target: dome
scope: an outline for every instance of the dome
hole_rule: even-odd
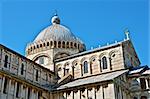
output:
[[[84,43],[71,32],[71,30],[70,30],[66,27],[60,24],[60,20],[58,16],[56,15],[54,15],[51,20],[52,23],[53,24],[47,27],[39,33],[33,42],[28,44],[26,50],[27,55],[33,54],[38,52],[47,50],[57,48],[55,49],[59,48],[57,49],[75,51],[70,53],[76,53],[80,52],[85,51],[86,48],[85,47]]]
[[[52,24],[53,25],[49,26],[40,32],[36,38],[35,38],[34,42],[37,42],[42,40],[46,40],[59,41],[68,41],[77,42],[83,44],[83,42],[78,38],[66,27],[62,25],[60,25],[60,20],[58,16],[56,15],[54,16],[53,16],[51,20]]]
[[[49,26],[40,32],[38,36],[35,38],[34,42],[37,42],[42,40],[46,40],[49,39],[47,40],[58,41],[70,41],[75,42],[79,42],[83,43],[76,37],[75,37],[73,33],[67,28],[66,27],[59,24],[54,24],[50,26]]]

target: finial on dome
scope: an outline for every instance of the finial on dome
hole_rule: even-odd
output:
[[[52,24],[60,24],[60,20],[57,14],[57,10],[55,10],[55,13],[51,20]]]

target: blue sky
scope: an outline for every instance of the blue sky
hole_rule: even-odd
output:
[[[87,49],[89,49],[92,47],[96,48],[100,45],[103,46],[109,43],[113,43],[116,41],[122,41],[125,37],[124,33],[124,29],[127,28],[130,30],[130,36],[131,38],[137,53],[141,61],[142,65],[150,65],[150,61],[149,56],[150,56],[149,49],[149,22],[148,24],[149,18],[149,13],[148,8],[149,10],[149,4],[148,0],[89,0],[85,1],[75,0],[69,1],[71,0],[25,0],[4,0],[0,2],[0,43],[18,52],[23,55],[26,47],[27,43],[32,42],[39,32],[46,27],[52,23],[50,21],[56,9],[61,20],[61,24],[62,24],[70,28],[73,33],[86,43]]]

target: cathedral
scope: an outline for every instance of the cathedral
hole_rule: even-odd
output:
[[[34,40],[32,43],[27,44],[26,49],[26,55],[24,56],[8,48],[3,45],[0,45],[0,99],[150,99],[150,68],[147,66],[140,66],[140,61],[132,43],[129,37],[129,31],[125,31],[126,37],[124,40],[111,44],[90,50],[86,50],[86,45],[77,37],[71,32],[71,30],[61,24],[61,20],[57,14],[51,17],[51,25],[42,30]]]

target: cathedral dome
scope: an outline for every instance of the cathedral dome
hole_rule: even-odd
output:
[[[51,46],[47,48],[57,48],[74,49],[78,49],[79,51],[83,51],[85,50],[85,46],[83,42],[72,33],[71,30],[64,26],[60,24],[60,20],[58,16],[56,15],[54,15],[51,20],[52,23],[53,24],[47,27],[38,34],[38,35],[32,43],[27,46],[27,54],[30,54],[32,51],[34,52],[36,52],[32,50],[34,50],[38,48],[41,48],[49,46]]]
[[[51,20],[52,24],[53,25],[49,26],[40,32],[38,36],[35,38],[34,42],[37,42],[42,40],[46,40],[49,39],[47,40],[58,41],[68,41],[77,42],[83,44],[83,42],[78,38],[66,27],[62,25],[60,25],[60,20],[58,16],[56,15],[54,16],[53,16]]]
[[[77,42],[81,42],[82,43],[78,38],[74,36],[72,32],[67,28],[66,27],[59,24],[54,24],[50,26],[49,26],[40,32],[38,36],[35,38],[34,42],[37,42],[43,40],[47,40],[48,39],[54,41],[68,41]]]

